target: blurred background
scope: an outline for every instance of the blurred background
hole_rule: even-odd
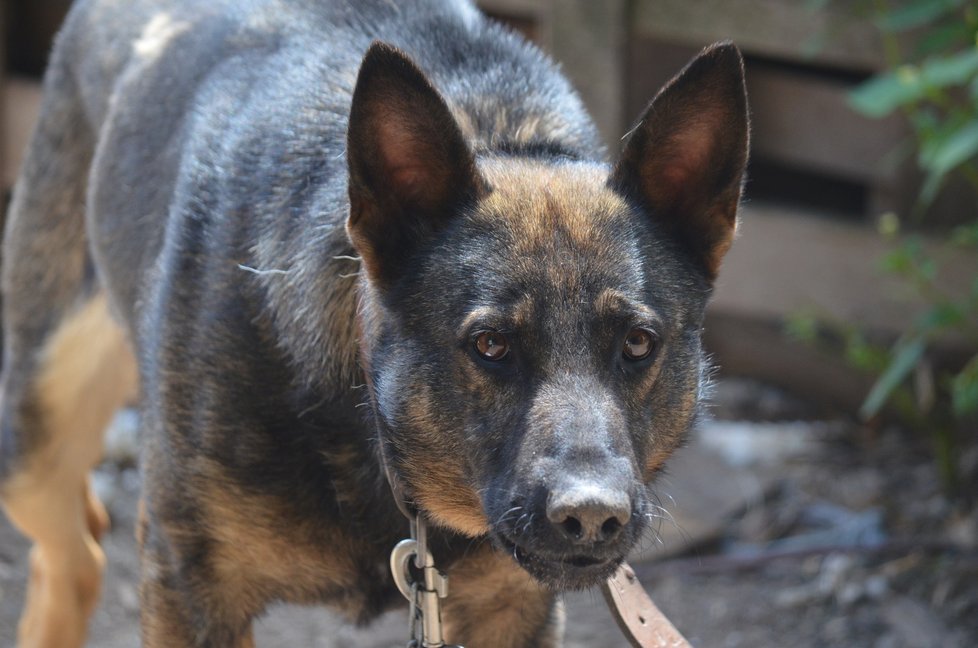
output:
[[[978,1],[957,0],[479,0],[480,7],[551,52],[580,91],[612,151],[651,97],[701,46],[732,39],[745,54],[753,126],[752,153],[739,238],[724,264],[705,330],[706,343],[717,365],[713,420],[704,423],[655,489],[662,506],[662,523],[632,561],[657,602],[696,646],[977,646],[978,642],[978,36]],[[0,0],[0,183],[6,204],[40,99],[39,84],[50,42],[69,4],[68,0]],[[138,420],[132,412],[121,415],[110,430],[109,455],[95,479],[116,523],[106,542],[111,568],[90,644],[96,647],[136,644],[136,565],[131,531],[139,480],[135,467]],[[404,622],[397,614],[370,631],[339,630],[325,614],[285,608],[274,612],[258,626],[261,646],[401,646]],[[26,572],[26,544],[7,526],[0,526],[0,645],[11,645]],[[570,598],[568,646],[625,646],[596,592]]]

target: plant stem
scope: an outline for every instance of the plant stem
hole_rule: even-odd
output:
[[[955,448],[954,426],[941,421],[936,421],[936,426],[934,430],[936,458],[941,479],[945,492],[951,497],[955,497],[959,494],[958,471]]]

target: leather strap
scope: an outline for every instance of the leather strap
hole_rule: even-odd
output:
[[[691,648],[691,645],[656,606],[643,588],[634,571],[627,563],[623,562],[616,572],[602,585],[601,590],[612,613],[621,630],[635,648]]]

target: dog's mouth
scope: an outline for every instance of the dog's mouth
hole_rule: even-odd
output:
[[[515,561],[535,579],[549,589],[556,591],[578,590],[585,589],[599,584],[608,578],[617,568],[624,559],[624,555],[602,556],[587,554],[555,554],[544,551],[533,551],[518,543],[501,533],[496,533],[495,539],[498,546],[513,557]]]

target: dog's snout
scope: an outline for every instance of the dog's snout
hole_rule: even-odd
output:
[[[583,484],[579,484],[572,487],[551,493],[547,503],[547,517],[559,535],[576,544],[590,544],[611,542],[619,536],[631,518],[631,499],[625,491],[609,488]]]

